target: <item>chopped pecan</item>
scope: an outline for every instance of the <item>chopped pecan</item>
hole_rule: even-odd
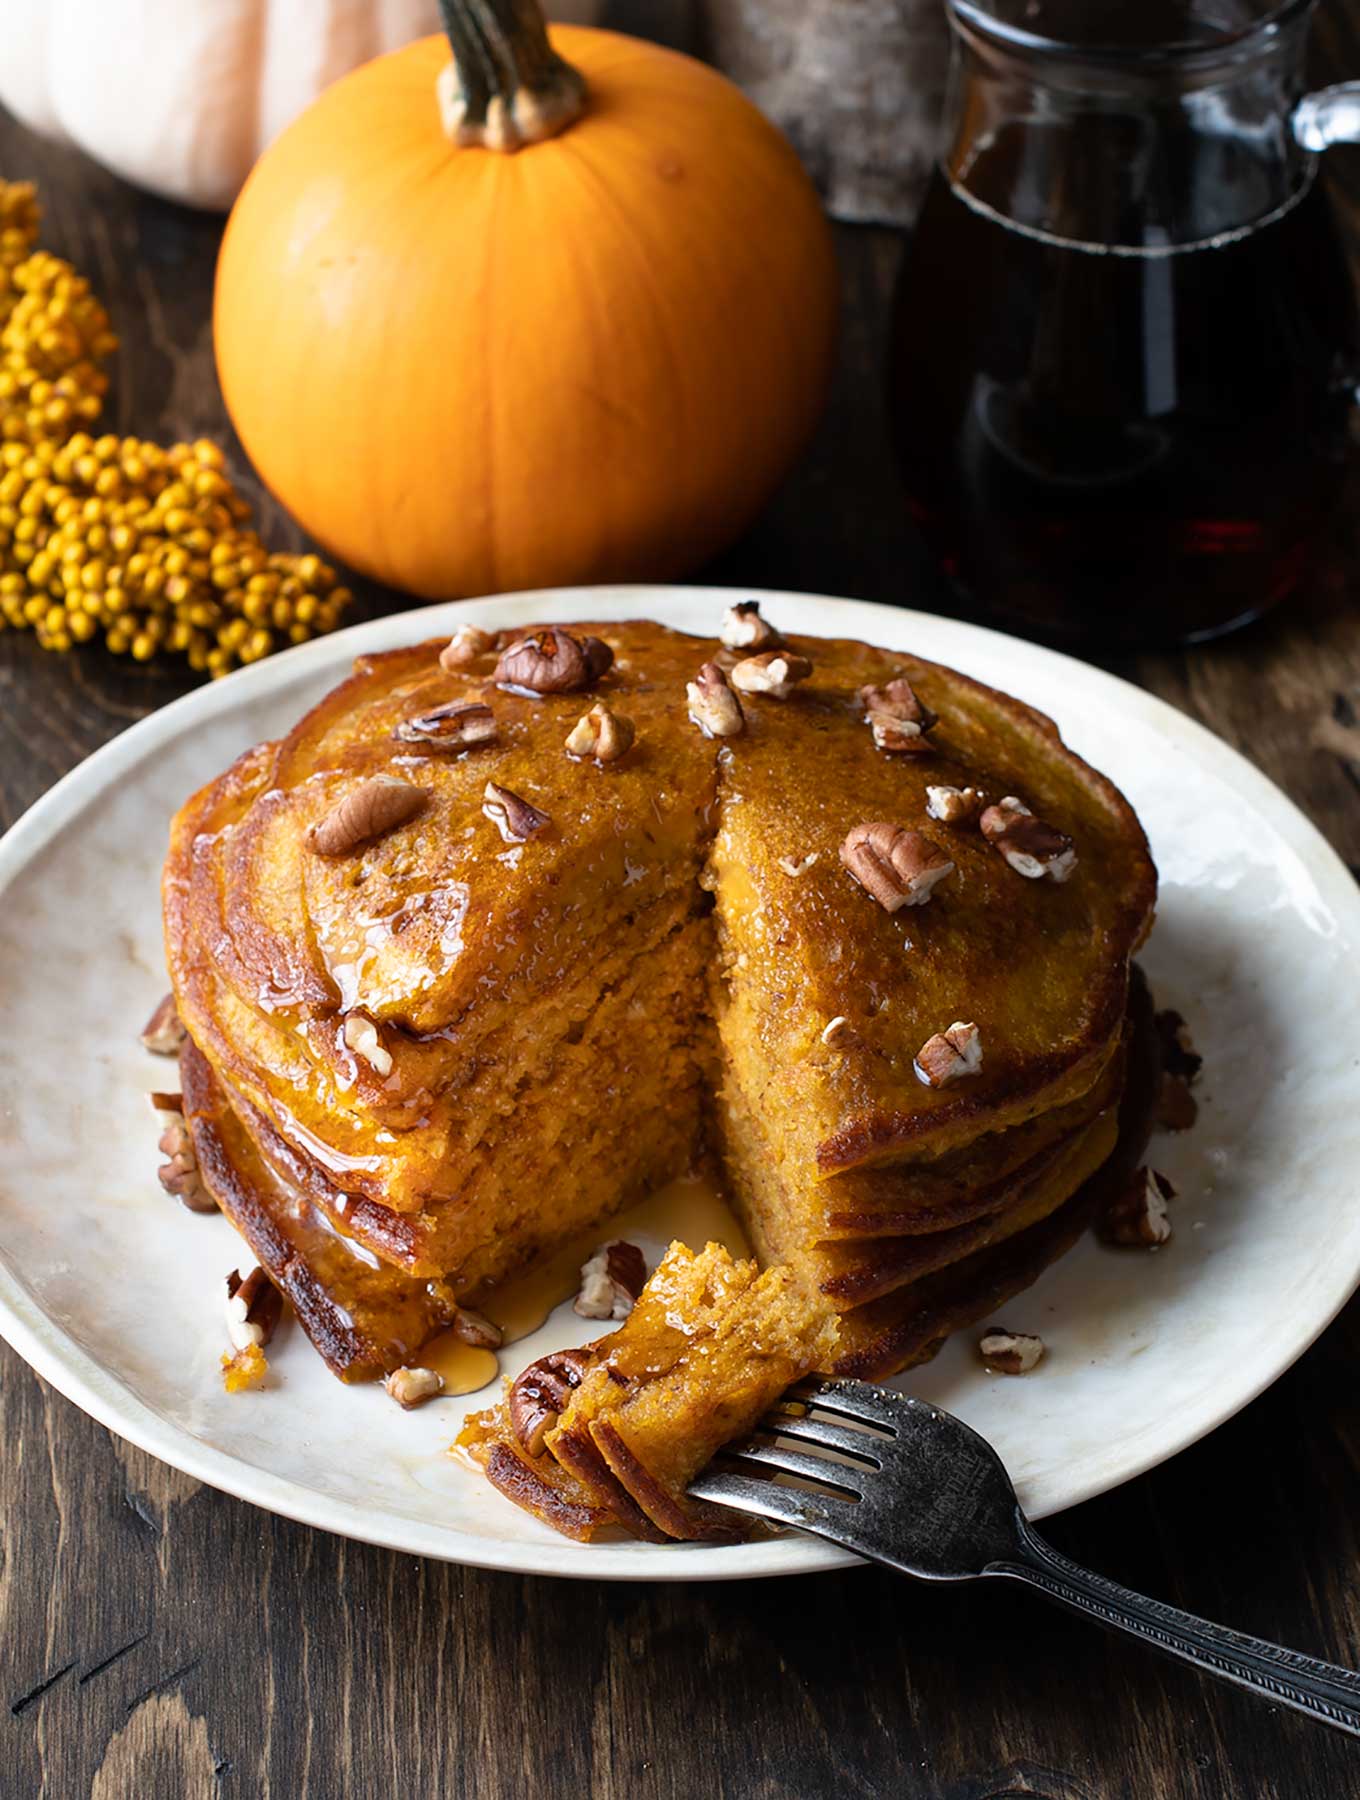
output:
[[[361,1013],[355,1012],[346,1015],[342,1034],[345,1045],[372,1068],[379,1077],[384,1078],[391,1074],[394,1060],[385,1046],[378,1028],[373,1021]]]
[[[1185,1020],[1179,1012],[1168,1009],[1155,1013],[1155,1024],[1161,1049],[1163,1068],[1170,1074],[1192,1085],[1202,1070],[1203,1058],[1195,1049]]]
[[[744,730],[745,721],[739,700],[731,688],[726,674],[718,664],[710,661],[702,665],[695,680],[687,683],[686,692],[689,717],[709,737],[728,737],[740,734]]]
[[[864,686],[859,691],[859,698],[864,707],[866,721],[871,727],[876,746],[887,751],[912,754],[928,753],[932,748],[925,736],[937,722],[937,716],[920,702],[911,685],[905,678],[897,678],[881,686]]]
[[[158,1005],[142,1029],[139,1039],[145,1049],[159,1055],[177,1055],[187,1033],[178,1013],[174,994],[167,994]]]
[[[983,1056],[979,1030],[974,1022],[955,1021],[946,1030],[931,1037],[921,1048],[915,1060],[915,1069],[919,1078],[928,1086],[940,1087],[960,1078],[974,1074],[982,1067]]]
[[[634,742],[635,729],[631,719],[617,714],[599,702],[581,717],[565,741],[565,747],[569,755],[578,758],[591,758],[602,764],[616,761],[624,755]]]
[[[1172,1235],[1172,1225],[1167,1209],[1168,1203],[1176,1197],[1176,1189],[1167,1176],[1145,1165],[1134,1172],[1107,1211],[1101,1224],[1101,1236],[1108,1242],[1123,1246],[1155,1248],[1167,1243]]]
[[[271,1341],[282,1314],[283,1298],[263,1268],[257,1266],[243,1280],[238,1270],[234,1270],[226,1277],[226,1300],[225,1311],[227,1332],[233,1348],[238,1351],[253,1347],[264,1348]]]
[[[202,1182],[188,1125],[179,1107],[180,1096],[157,1094],[151,1097],[154,1108],[165,1117],[165,1124],[158,1140],[158,1148],[168,1160],[157,1169],[158,1180],[165,1191],[174,1195],[190,1211],[203,1214],[218,1211],[216,1203]]]
[[[927,803],[926,810],[929,818],[948,823],[961,823],[976,816],[984,797],[980,791],[970,786],[962,788],[944,785],[931,785],[926,788]]]
[[[1044,1356],[1045,1346],[1042,1338],[1034,1334],[1013,1332],[1001,1327],[993,1327],[983,1334],[978,1344],[979,1355],[989,1372],[1013,1376],[1023,1375],[1031,1371]]]
[[[504,841],[521,842],[540,830],[550,822],[549,815],[534,806],[517,793],[494,782],[487,782],[484,791],[483,814],[497,826]]]
[[[848,1019],[842,1015],[837,1015],[828,1021],[820,1034],[822,1044],[832,1047],[844,1037],[848,1030]]]
[[[474,1347],[491,1350],[498,1349],[502,1344],[504,1335],[501,1328],[479,1311],[459,1305],[455,1310],[451,1329],[459,1340]]]
[[[190,1154],[174,1153],[158,1169],[158,1179],[165,1191],[174,1195],[187,1210],[204,1215],[218,1210],[216,1204],[203,1185],[196,1161]]]
[[[496,647],[496,636],[473,625],[464,625],[457,630],[440,654],[439,661],[441,668],[450,673],[460,672]]]
[[[646,1263],[642,1251],[634,1244],[619,1239],[602,1246],[582,1267],[579,1290],[573,1310],[584,1318],[622,1320],[629,1315],[647,1279]]]
[[[394,728],[393,736],[401,742],[420,744],[431,747],[458,750],[474,748],[493,742],[497,735],[497,724],[491,706],[479,701],[454,701],[403,721]]]
[[[797,878],[803,874],[818,861],[818,852],[811,852],[800,858],[786,857],[779,858],[777,864],[781,871],[792,878]]]
[[[788,696],[795,685],[811,676],[813,666],[808,658],[786,649],[761,652],[737,662],[730,672],[731,685],[742,692],[783,699]]]
[[[982,812],[979,823],[982,834],[1016,872],[1029,879],[1049,878],[1058,884],[1068,879],[1077,861],[1072,839],[1035,816],[1017,796],[1007,796]]]
[[[542,628],[518,639],[502,652],[492,677],[498,685],[531,697],[578,691],[587,687],[607,671],[613,660],[613,652],[603,640],[588,636],[580,638],[558,628]]]
[[[720,630],[720,641],[729,649],[742,649],[756,652],[774,649],[783,643],[782,634],[761,616],[758,602],[753,599],[734,604],[725,611]]]
[[[384,1390],[406,1410],[411,1410],[434,1398],[444,1388],[444,1379],[438,1372],[424,1367],[402,1367],[388,1374],[384,1381]]]
[[[533,1457],[542,1453],[546,1433],[554,1427],[573,1390],[579,1386],[595,1361],[593,1353],[583,1349],[568,1349],[548,1354],[525,1369],[512,1385],[508,1399],[509,1419],[516,1438],[524,1450]]]
[[[309,841],[314,851],[323,856],[338,857],[396,828],[414,817],[425,805],[429,797],[427,790],[395,777],[380,775],[366,779],[350,790],[326,816],[312,827]]]
[[[931,898],[934,888],[954,870],[955,864],[926,836],[882,820],[854,826],[840,847],[840,858],[851,874],[884,909],[892,913],[905,906],[923,905]]]

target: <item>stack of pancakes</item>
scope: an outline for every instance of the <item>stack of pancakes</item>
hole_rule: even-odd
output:
[[[437,641],[367,659],[284,739],[253,750],[186,805],[175,821],[164,887],[168,959],[182,1023],[185,1107],[205,1183],[286,1294],[332,1369],[351,1380],[406,1364],[455,1312],[711,1153],[765,1264],[783,1264],[840,1319],[837,1371],[884,1374],[928,1353],[943,1335],[1025,1284],[1079,1232],[1121,1141],[1131,1150],[1131,957],[1151,923],[1156,877],[1137,818],[1117,790],[1064,747],[1053,724],[1017,701],[916,657],[843,640],[794,640],[811,673],[784,692],[744,693],[740,733],[711,737],[691,720],[687,688],[705,662],[731,668],[744,654],[643,621],[569,627],[608,646],[583,687],[515,692],[497,677],[504,641],[449,669]],[[924,835],[953,868],[924,903],[888,910],[841,861],[848,833],[874,820]],[[1020,801],[1074,845],[1075,868],[1027,879],[980,830],[976,813],[949,824],[931,816],[936,785]],[[375,776],[418,789],[409,817],[337,854],[318,851],[313,833]],[[882,747],[861,691],[905,679],[937,721],[910,752]],[[563,748],[584,712],[597,703],[632,722],[633,747],[606,764]],[[937,1087],[918,1065],[926,1042],[962,1020],[975,1025],[981,1065]],[[438,709],[467,701],[490,708],[495,736],[465,749],[410,729]]]

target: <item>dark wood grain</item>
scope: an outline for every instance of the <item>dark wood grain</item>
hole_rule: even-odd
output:
[[[444,1796],[752,1797],[893,1796],[897,1800],[1340,1800],[1360,1792],[1360,1748],[1199,1679],[1015,1593],[913,1588],[871,1571],[755,1585],[660,1587],[572,1584],[481,1573],[382,1552],[299,1527],[214,1493],[116,1440],[0,1350],[0,1796],[273,1797],[279,1800]],[[1135,1587],[1250,1631],[1360,1665],[1360,1310],[1353,1305],[1290,1374],[1240,1416],[1171,1464],[1052,1523],[1052,1538],[1068,1553]],[[1275,622],[1207,651],[1142,659],[1123,670],[1203,721],[1279,781],[1360,873],[1360,484],[1313,591]],[[212,371],[207,308],[218,223],[135,194],[85,162],[0,123],[0,172],[41,182],[50,244],[92,275],[124,338],[114,410],[118,428],[164,439],[207,433],[229,442]],[[712,573],[716,578],[939,606],[949,601],[913,536],[892,479],[878,402],[882,327],[899,244],[889,233],[841,231],[846,319],[837,388],[818,443],[757,527]],[[58,659],[0,633],[0,826],[95,746],[187,685],[170,670],[140,668],[93,651]],[[1360,2],[1328,13],[1318,39],[1321,71],[1360,75]],[[682,42],[685,10],[652,0],[631,17]],[[1356,153],[1334,154],[1330,172],[1352,217],[1360,184]],[[281,545],[296,535],[268,502],[264,528]],[[367,590],[365,611],[393,603]]]

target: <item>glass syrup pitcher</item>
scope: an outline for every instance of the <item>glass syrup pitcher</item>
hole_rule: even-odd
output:
[[[1316,162],[1328,142],[1360,138],[1360,83],[1304,95],[1302,65],[1311,0],[946,0],[955,37],[946,147],[909,248],[894,303],[889,376],[890,415],[912,513],[976,612],[1010,628],[1059,642],[1155,647],[1211,637],[1253,619],[1297,587],[1339,492],[1360,355],[1356,299]]]

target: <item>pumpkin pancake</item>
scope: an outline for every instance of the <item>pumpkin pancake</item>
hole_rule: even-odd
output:
[[[377,1378],[410,1361],[425,1341],[452,1321],[455,1303],[434,1284],[412,1279],[339,1233],[289,1178],[290,1152],[257,1114],[250,1118],[250,1131],[241,1112],[229,1106],[211,1068],[190,1039],[180,1053],[183,1105],[202,1179],[281,1293],[290,1300],[302,1326],[327,1364],[344,1382]],[[260,1146],[267,1143],[279,1165],[270,1164]]]
[[[984,1133],[967,1146],[935,1159],[891,1162],[854,1169],[824,1180],[825,1218],[824,1241],[934,1233],[1000,1210],[1060,1154],[1065,1141],[1116,1096],[1122,1075],[1117,1046],[1089,1091],[1078,1099],[1002,1132]]]
[[[786,702],[761,706],[733,747],[708,874],[715,892],[724,973],[718,997],[720,1038],[731,1050],[724,1072],[759,1107],[778,1106],[787,1152],[827,1173],[899,1158],[933,1157],[980,1134],[1028,1120],[1089,1090],[1119,1031],[1126,1003],[1129,959],[1150,927],[1156,880],[1143,833],[1123,796],[1064,747],[1051,720],[952,671],[850,642],[806,643],[815,673]],[[850,827],[882,819],[923,831],[956,866],[925,904],[889,912],[856,892],[838,853]],[[1024,879],[970,822],[951,825],[931,820],[927,788],[940,785],[979,791],[993,802],[1014,795],[1076,842],[1079,860],[1069,880]],[[923,755],[885,755],[864,725],[858,691],[903,677],[938,719]],[[969,1081],[925,1088],[915,1069],[920,1045],[958,1019],[980,1023],[984,1064]],[[835,1018],[845,1023],[830,1043],[823,1034]]]
[[[836,1374],[880,1380],[932,1357],[950,1334],[980,1321],[1032,1283],[1106,1211],[1143,1157],[1153,1123],[1162,1072],[1148,985],[1135,968],[1129,1007],[1127,1076],[1118,1111],[1118,1127],[1112,1151],[1061,1207],[1018,1233],[841,1317]]]
[[[938,1233],[864,1241],[851,1248],[820,1245],[812,1265],[825,1273],[818,1287],[839,1311],[878,1298],[1028,1227],[1061,1206],[1080,1183],[1110,1156],[1117,1134],[1117,1122],[1111,1105],[1052,1154],[1047,1167],[1023,1189],[1013,1203],[982,1218]]]
[[[164,882],[167,950],[177,1004],[193,1047],[190,1120],[206,1183],[270,1267],[310,1283],[298,1313],[337,1373],[380,1373],[426,1309],[430,1325],[689,1167],[706,1138],[715,1141],[761,1257],[846,1316],[848,1355],[914,1356],[908,1312],[937,1321],[965,1307],[945,1278],[1027,1265],[1028,1245],[1057,1241],[1070,1197],[1111,1145],[1132,955],[1150,925],[1156,877],[1136,816],[1112,786],[1066,749],[1049,719],[937,664],[843,640],[793,639],[788,684],[747,662],[735,735],[709,736],[691,717],[700,666],[733,669],[742,653],[644,621],[550,628],[530,638],[541,666],[571,667],[568,687],[519,682],[505,643],[471,647],[459,666],[443,667],[440,641],[367,658],[284,738],[250,751],[176,817]],[[873,821],[924,835],[952,867],[923,903],[890,910],[843,863],[841,849]],[[942,823],[929,789],[1014,797],[1076,854],[1028,879],[970,815]],[[908,754],[885,749],[860,691],[906,682],[936,719]],[[354,1264],[373,1274],[359,1347],[334,1342],[324,1298]],[[957,1021],[973,1024],[981,1057],[936,1086],[918,1072],[923,1045]],[[632,727],[632,745],[616,760],[596,760],[588,715],[600,706]],[[628,1451],[589,1439],[617,1483]]]

